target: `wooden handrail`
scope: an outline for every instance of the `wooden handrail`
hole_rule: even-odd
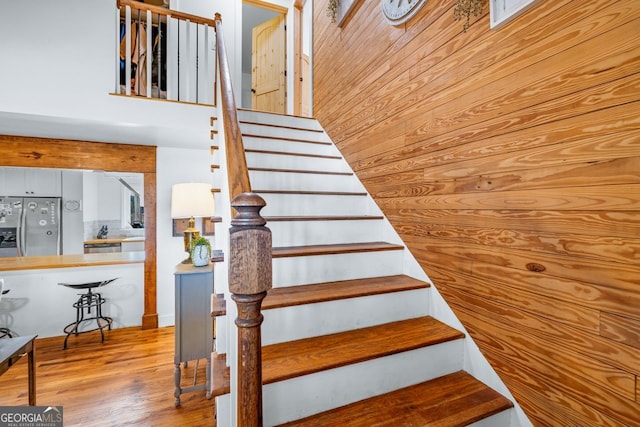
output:
[[[221,92],[221,104],[225,135],[225,141],[227,165],[229,181],[229,187],[230,199],[232,200],[238,195],[251,192],[249,175],[241,133],[237,117],[237,109],[232,85],[230,68],[223,35],[221,14],[216,13],[215,18],[216,40],[217,54],[219,65],[220,82]]]
[[[169,9],[132,0],[118,0],[117,3],[118,7],[123,6],[129,6],[133,9],[138,10],[145,11],[149,10],[153,13],[162,15],[181,20],[189,20],[190,22],[215,27],[215,22],[214,20]]]

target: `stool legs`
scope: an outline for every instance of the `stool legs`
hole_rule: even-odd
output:
[[[65,338],[63,348],[66,349],[69,336],[99,330],[101,334],[101,342],[104,343],[104,328],[111,329],[112,318],[103,316],[102,313],[102,306],[106,300],[102,297],[101,293],[93,293],[90,287],[86,294],[80,294],[80,298],[72,305],[76,310],[76,321],[68,325],[64,328],[64,332],[67,334]],[[78,329],[83,322],[87,322],[92,320],[96,320],[96,328],[81,331]],[[91,317],[85,318],[85,311],[90,316],[92,307],[95,307],[95,315]]]

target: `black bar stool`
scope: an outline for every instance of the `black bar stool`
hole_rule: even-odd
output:
[[[70,335],[76,335],[99,330],[101,334],[101,342],[104,342],[104,334],[103,330],[107,327],[110,331],[113,319],[102,315],[102,306],[106,300],[102,296],[100,292],[93,292],[93,289],[104,286],[118,279],[114,278],[108,280],[78,284],[58,283],[60,285],[75,289],[86,289],[87,293],[79,294],[80,298],[72,305],[76,310],[76,321],[71,323],[64,328],[64,332],[66,335],[63,348],[67,349],[67,342]],[[96,327],[91,329],[84,330],[79,330],[80,326],[92,321],[96,321]],[[85,312],[89,316],[85,318]],[[94,307],[94,313],[91,312]]]

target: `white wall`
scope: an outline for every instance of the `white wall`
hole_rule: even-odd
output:
[[[158,148],[157,153],[157,223],[156,227],[157,239],[157,303],[160,326],[173,325],[175,305],[174,292],[174,274],[176,265],[186,258],[187,254],[184,250],[183,237],[172,237],[171,202],[171,189],[173,184],[191,182],[203,182],[212,183],[214,178],[209,169],[213,159],[208,150],[189,150],[173,148]],[[211,242],[215,246],[215,236],[206,236]]]
[[[157,169],[157,294],[159,321],[162,326],[173,324],[173,270],[176,264],[186,257],[180,237],[172,237],[170,214],[170,192],[172,183],[193,181],[212,182],[209,119],[217,113],[213,107],[114,96],[116,77],[116,17],[115,0],[56,0],[0,0],[0,57],[7,59],[0,68],[0,133],[97,141],[141,144],[158,146]],[[184,7],[187,12],[212,16],[214,1],[182,0],[172,7]],[[227,15],[231,25],[236,2],[217,2],[221,12]],[[84,205],[85,213],[98,220],[97,205]],[[137,324],[141,323],[142,297],[140,293],[137,316]],[[228,35],[229,51],[234,52],[233,35]],[[51,279],[52,287],[47,289],[61,291],[55,284],[56,279]]]
[[[213,0],[170,0],[170,8],[172,9],[179,10],[183,12],[212,19],[213,19],[217,11]]]
[[[242,73],[242,80],[241,101],[236,99],[237,104],[240,101],[240,107],[250,109],[252,104],[252,95],[251,91],[252,81],[252,77],[251,73]]]
[[[0,1],[0,57],[7,59],[0,68],[0,133],[25,134],[100,141],[197,148],[203,144],[200,129],[207,124],[213,109],[208,107],[114,96],[116,77],[116,12],[114,0],[91,0],[90,5],[84,0],[60,0],[53,2],[46,0]]]

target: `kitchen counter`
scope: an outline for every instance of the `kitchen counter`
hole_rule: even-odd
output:
[[[145,255],[144,251],[137,251],[135,252],[120,252],[96,254],[68,255],[48,256],[14,257],[0,258],[0,271],[34,270],[35,269],[48,269],[108,265],[144,263]],[[99,239],[102,241],[108,239]]]

